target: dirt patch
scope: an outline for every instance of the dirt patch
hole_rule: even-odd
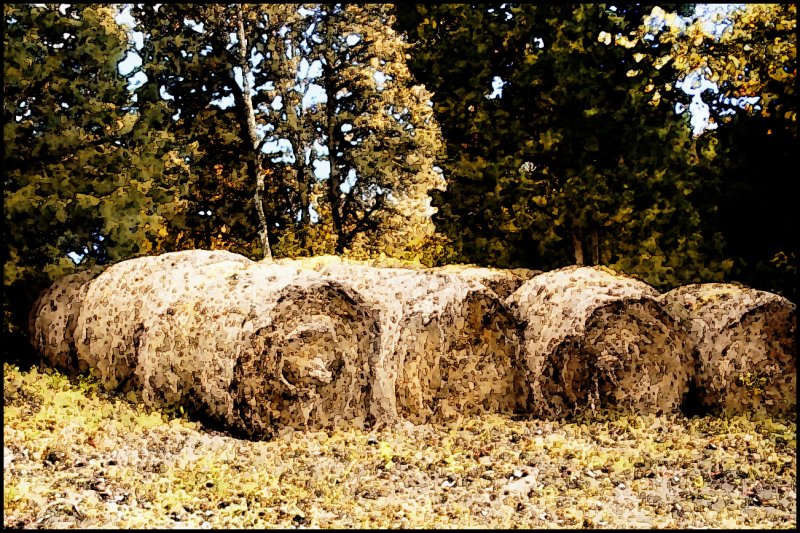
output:
[[[4,365],[4,526],[8,528],[480,528],[621,528],[662,529],[717,528],[795,529],[796,525],[796,425],[794,417],[754,420],[740,416],[725,418],[611,414],[590,420],[557,421],[537,419],[521,420],[494,414],[464,417],[445,424],[405,425],[368,430],[346,427],[325,431],[282,429],[269,441],[246,441],[102,392],[97,383],[71,381],[55,372],[24,371]],[[15,390],[13,406],[7,393]]]

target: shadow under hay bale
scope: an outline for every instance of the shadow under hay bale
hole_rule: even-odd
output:
[[[158,314],[146,320],[136,373],[143,386],[143,397],[148,404],[183,405],[246,436],[259,437],[271,433],[275,426],[288,425],[299,429],[329,427],[345,423],[363,427],[368,423],[373,354],[377,353],[379,334],[377,322],[352,292],[314,272],[270,263],[254,264],[219,263],[198,268],[195,282]]]
[[[253,262],[240,255],[225,251],[189,250],[126,260],[111,266],[89,284],[75,330],[75,341],[80,364],[92,369],[106,389],[127,391],[142,388],[134,372],[138,363],[138,350],[146,319],[162,310],[194,283],[197,270],[200,266],[226,261],[241,264],[248,264]]]
[[[380,420],[393,421],[400,416],[417,423],[446,420],[461,415],[491,412],[512,412],[526,408],[527,385],[518,379],[519,332],[516,322],[493,292],[480,283],[452,274],[402,268],[382,268],[331,258],[309,258],[290,262],[320,272],[326,277],[355,288],[380,318],[382,337],[374,393],[373,409]]]
[[[720,411],[728,415],[749,412],[768,414],[788,413],[796,410],[796,306],[790,301],[775,294],[730,284],[710,283],[683,286],[663,294],[660,298],[666,310],[682,322],[689,333],[690,345],[697,363],[695,382],[703,406],[712,411]]]
[[[605,268],[571,266],[538,275],[527,281],[506,301],[524,327],[523,353],[532,389],[531,410],[534,415],[545,417],[565,417],[588,409],[607,408],[637,413],[665,413],[678,411],[684,394],[688,393],[692,372],[684,333],[674,319],[662,309],[656,298],[659,293],[651,287],[637,280],[619,275]]]
[[[103,271],[103,267],[93,267],[93,268],[58,278],[49,288],[44,290],[32,306],[29,318],[29,332],[32,345],[47,363],[67,374],[72,375],[88,370],[85,364],[80,366],[75,345],[75,333],[77,322],[90,281],[97,277]]]

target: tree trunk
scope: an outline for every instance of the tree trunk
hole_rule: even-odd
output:
[[[582,237],[582,232],[579,231],[578,233],[572,233],[572,239],[574,251],[575,260],[575,264],[580,265],[584,265],[584,255]]]
[[[248,151],[247,164],[248,177],[255,181],[256,187],[254,199],[259,222],[259,233],[264,259],[273,259],[269,240],[269,231],[263,207],[263,198],[265,186],[264,179],[264,172],[261,168],[261,157],[258,151],[259,145],[254,114],[251,89],[248,77],[250,70],[249,59],[247,53],[247,42],[244,27],[242,6],[237,4],[238,14],[238,32],[240,64],[242,71],[242,85],[243,99],[246,123],[245,130]]]
[[[340,178],[337,172],[337,160],[335,134],[335,112],[336,104],[335,85],[333,77],[334,72],[333,59],[333,54],[331,50],[330,22],[333,5],[325,5],[324,29],[326,45],[325,56],[325,64],[323,70],[325,89],[327,99],[326,106],[326,117],[328,158],[330,167],[330,173],[328,181],[328,196],[331,207],[332,218],[336,240],[335,249],[335,254],[341,254],[344,248],[343,235],[343,224],[341,208],[341,199]]]
[[[310,222],[310,191],[311,185],[307,179],[304,171],[305,161],[295,154],[295,163],[296,177],[299,189],[300,205],[301,212],[299,221],[300,225],[299,233],[301,245],[304,251],[308,252],[308,233]]]
[[[596,228],[590,232],[590,241],[592,256],[592,264],[597,266],[600,262],[599,251],[599,232]]]
[[[262,247],[264,259],[272,259],[272,254],[269,239],[269,232],[263,207],[263,194],[265,187],[264,173],[259,170],[257,163],[253,157],[248,160],[248,175],[252,178],[255,174],[256,188],[254,198],[256,209],[259,219],[259,236]]]

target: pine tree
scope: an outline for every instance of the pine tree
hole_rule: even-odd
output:
[[[694,202],[699,195],[700,176],[711,152],[695,146],[685,117],[675,116],[670,104],[686,97],[673,90],[671,68],[642,60],[660,54],[657,44],[637,38],[646,6],[627,7],[616,11],[601,5],[502,5],[488,6],[444,5],[407,8],[400,21],[416,45],[414,70],[435,94],[434,107],[447,143],[447,156],[442,163],[449,188],[433,199],[439,211],[435,224],[451,237],[461,260],[499,266],[525,266],[548,269],[572,263],[612,265],[662,288],[689,280],[719,277],[726,266],[712,261],[720,254],[706,233]],[[492,96],[492,87],[500,81],[503,93]]]
[[[4,304],[5,331],[22,340],[25,334],[28,309],[39,290],[55,278],[77,268],[69,253],[80,257],[80,267],[150,253],[166,246],[169,220],[183,208],[182,189],[186,177],[184,163],[176,150],[166,150],[155,153],[150,149],[154,141],[139,115],[133,111],[126,79],[119,73],[118,65],[128,50],[127,36],[114,20],[115,10],[107,6],[75,5],[47,6],[17,4],[4,6],[4,274],[5,291]]]

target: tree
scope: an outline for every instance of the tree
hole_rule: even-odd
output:
[[[521,235],[517,227],[508,224],[511,195],[497,182],[517,164],[515,152],[520,143],[522,132],[512,113],[500,108],[497,101],[487,100],[484,96],[490,92],[493,73],[501,77],[510,66],[513,43],[503,40],[517,21],[505,18],[498,10],[483,10],[463,5],[444,4],[436,6],[409,5],[397,7],[398,27],[406,33],[410,42],[415,43],[409,64],[413,73],[433,94],[434,112],[441,128],[447,152],[438,162],[448,181],[447,192],[432,191],[433,202],[438,211],[434,218],[437,228],[450,239],[452,248],[451,258],[458,261],[492,263],[500,266],[536,262],[528,254],[536,251],[521,245]]]
[[[796,73],[796,4],[743,4],[717,9],[713,14],[700,17],[679,17],[656,7],[646,18],[642,31],[650,35],[657,32],[680,78],[696,74],[716,84],[719,90],[703,95],[711,98],[710,105],[714,121],[720,123],[730,119],[736,110],[754,111],[763,116],[777,116],[796,124],[796,109],[794,100]],[[747,100],[753,97],[758,97],[758,102]]]
[[[174,118],[170,128],[187,141],[199,141],[202,153],[193,164],[200,175],[196,206],[209,205],[209,196],[217,199],[212,211],[218,226],[210,232],[216,234],[225,228],[233,239],[232,204],[222,204],[226,195],[212,183],[227,175],[229,183],[240,183],[242,168],[264,180],[265,219],[281,256],[312,252],[342,253],[359,241],[365,250],[398,221],[387,222],[403,206],[425,204],[426,190],[440,178],[433,170],[433,157],[440,143],[425,89],[413,83],[406,67],[404,43],[390,28],[391,8],[385,5],[324,7],[314,4],[249,6],[245,11],[242,38],[231,41],[229,35],[239,35],[238,11],[220,7],[176,5],[159,7],[141,6],[132,11],[146,33],[143,68],[149,79],[139,92],[162,96]],[[325,96],[315,102],[308,97],[313,84]],[[330,169],[328,177],[317,168],[326,161]],[[248,85],[235,80],[241,67],[242,79],[252,77]],[[425,236],[433,233],[423,219],[413,218],[423,224]],[[389,231],[401,241],[411,233]],[[307,73],[314,64],[322,68],[314,75]],[[224,108],[219,102],[232,98],[233,105]],[[245,84],[250,86],[250,98],[244,98]],[[254,145],[251,132],[256,131],[257,141]],[[208,219],[196,225],[213,224]]]
[[[69,253],[81,256],[80,267],[149,253],[164,248],[171,218],[183,208],[182,192],[186,178],[184,162],[176,150],[150,150],[154,140],[140,115],[133,112],[125,80],[117,68],[128,48],[127,36],[114,20],[114,7],[79,5],[4,5],[4,258],[4,315],[6,326],[4,333],[17,341],[6,342],[7,351],[25,350],[28,309],[40,290],[57,277],[77,268]]]
[[[327,249],[325,223],[320,220],[316,198],[319,194],[320,184],[315,174],[314,164],[319,161],[320,140],[322,132],[320,123],[321,109],[309,104],[315,79],[308,55],[316,21],[306,10],[302,15],[298,5],[293,5],[283,14],[281,31],[271,39],[270,50],[267,54],[273,75],[268,88],[262,87],[270,104],[262,106],[261,110],[268,125],[265,129],[269,142],[277,147],[271,158],[276,195],[281,198],[281,211],[286,213],[277,246],[282,255],[295,255],[325,253]]]
[[[670,66],[643,60],[658,54],[656,44],[636,37],[647,5],[617,10],[600,5],[502,5],[490,6],[445,5],[416,7],[402,15],[401,22],[417,44],[413,71],[435,92],[434,107],[447,143],[447,156],[441,165],[448,180],[448,190],[433,197],[439,212],[435,224],[454,240],[461,260],[501,266],[529,266],[547,269],[570,263],[612,265],[662,288],[701,278],[719,278],[726,265],[712,261],[720,253],[703,233],[702,217],[693,203],[700,192],[700,175],[712,152],[692,138],[685,117],[677,117],[666,103],[686,98],[673,90]],[[491,93],[492,85],[503,87],[500,95]]]
[[[718,166],[724,185],[716,199],[719,209],[719,232],[724,235],[725,255],[733,260],[733,267],[728,279],[741,282],[755,288],[780,294],[793,301],[798,302],[797,275],[798,242],[796,228],[796,202],[794,168],[796,161],[797,137],[781,116],[766,117],[742,113],[722,125],[717,130],[705,134],[719,141],[718,149],[722,156]]]
[[[268,140],[258,133],[259,119],[256,115],[265,95],[255,90],[272,76],[265,54],[272,54],[271,43],[280,29],[289,6],[274,5],[246,6],[236,4],[231,7],[220,5],[207,6],[177,4],[156,6],[138,5],[131,12],[145,34],[142,69],[149,79],[136,93],[151,101],[165,100],[174,118],[164,126],[188,142],[203,140],[203,148],[194,164],[197,172],[213,178],[223,173],[239,197],[244,188],[234,185],[241,182],[240,174],[245,174],[252,196],[252,209],[255,214],[258,241],[262,256],[271,258],[270,229],[276,221],[266,213],[272,212],[272,199],[266,197],[269,171],[263,149]],[[209,194],[197,189],[193,208],[207,218],[220,211],[210,207]],[[232,228],[247,225],[234,223],[226,224],[218,217],[219,230],[229,234]],[[219,102],[225,99],[231,99],[234,104],[222,110]],[[234,156],[223,162],[215,155],[215,151]],[[253,57],[260,54],[261,60],[254,62]],[[201,223],[210,224],[210,218]]]
[[[323,5],[319,10],[320,51],[325,95],[324,138],[330,170],[326,195],[336,237],[335,252],[340,253],[350,247],[359,234],[373,238],[387,230],[386,223],[402,202],[425,201],[425,189],[435,186],[438,177],[432,168],[440,145],[438,126],[428,105],[430,95],[423,86],[414,83],[406,64],[406,46],[392,28],[392,6],[385,4],[364,5]]]
[[[719,155],[712,171],[720,189],[708,197],[718,206],[719,214],[716,229],[724,237],[725,253],[734,263],[727,279],[743,282],[754,287],[778,293],[797,301],[796,281],[798,248],[794,230],[793,175],[791,171],[797,139],[795,85],[796,81],[796,4],[748,4],[719,9],[712,17],[678,19],[654,8],[643,29],[652,33],[660,19],[667,23],[661,39],[667,46],[680,78],[695,76],[697,81],[704,78],[716,84],[717,90],[704,92],[701,96],[709,107],[713,128],[703,133],[707,143],[715,143]]]

